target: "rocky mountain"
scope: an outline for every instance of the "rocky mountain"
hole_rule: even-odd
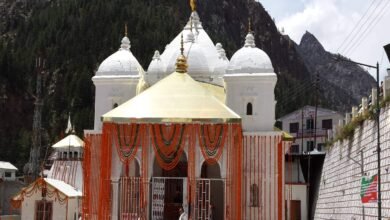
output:
[[[323,94],[325,99],[328,103],[328,105],[339,111],[350,111],[350,106],[360,104],[362,96],[369,97],[372,87],[375,87],[376,83],[375,79],[366,71],[364,69],[357,65],[342,61],[338,59],[338,55],[327,52],[315,36],[308,32],[306,32],[303,36],[300,43],[297,47],[299,53],[303,59],[313,79],[314,78],[318,77],[320,81],[320,89]]]
[[[28,152],[31,142],[32,118],[34,106],[33,96],[35,88],[36,73],[34,69],[34,62],[38,53],[43,51],[47,61],[46,73],[43,80],[43,93],[44,99],[42,123],[43,146],[47,147],[59,138],[65,129],[67,117],[71,114],[77,133],[82,136],[83,129],[93,128],[94,87],[91,80],[99,64],[108,56],[118,49],[120,40],[123,36],[124,23],[128,24],[132,51],[146,70],[156,49],[161,51],[180,30],[188,20],[190,9],[187,1],[179,0],[75,0],[71,1],[57,0],[48,1],[26,0],[0,0],[0,91],[0,97],[7,97],[0,100],[0,160],[10,160],[20,168],[28,158]],[[203,0],[198,2],[197,9],[204,27],[214,41],[222,43],[229,57],[242,46],[248,29],[248,18],[251,18],[257,45],[270,56],[279,80],[275,90],[277,102],[277,118],[307,104],[314,104],[312,72],[316,62],[311,66],[303,59],[305,52],[287,36],[281,34],[277,29],[272,18],[259,2],[254,0],[245,1],[239,0]],[[348,103],[348,93],[342,97],[337,92],[326,96],[320,93],[319,98],[323,107],[338,108],[343,103]],[[349,81],[352,85],[361,78],[353,78]],[[307,55],[312,47],[308,43]],[[339,82],[328,79],[337,86]],[[337,69],[346,67],[337,65]],[[326,99],[331,97],[332,101]]]

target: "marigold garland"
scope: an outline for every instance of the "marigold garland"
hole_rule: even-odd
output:
[[[112,135],[113,143],[117,150],[119,156],[122,162],[127,163],[131,162],[134,159],[139,147],[140,147],[141,137],[144,133],[144,126],[139,124],[113,124],[111,127],[112,131]]]
[[[152,134],[152,143],[153,147],[156,157],[157,163],[158,161],[159,166],[165,170],[171,170],[176,167],[180,159],[183,152],[186,141],[185,139],[186,135],[186,126],[181,124],[167,125],[160,124],[156,124],[151,126]],[[167,137],[163,134],[171,134]],[[172,131],[166,131],[170,129]]]
[[[124,157],[120,160],[127,165],[142,145],[141,170],[141,179],[142,183],[139,187],[140,199],[140,208],[137,212],[139,217],[146,219],[148,211],[150,183],[149,176],[149,163],[150,149],[153,148],[158,165],[165,170],[171,170],[176,167],[184,151],[186,144],[188,148],[188,180],[187,191],[188,195],[187,200],[193,212],[196,205],[196,183],[197,179],[195,175],[196,165],[196,142],[199,142],[200,151],[208,164],[217,163],[223,152],[226,151],[226,163],[225,214],[225,219],[241,219],[241,187],[242,171],[241,167],[242,159],[242,135],[241,124],[209,124],[205,125],[200,123],[182,124],[126,124],[120,125],[113,123],[104,123],[101,138],[101,147],[94,143],[89,146],[91,151],[84,156],[90,156],[91,160],[84,164],[86,169],[90,170],[90,176],[97,174],[100,181],[97,181],[99,190],[87,192],[85,196],[94,196],[91,194],[97,194],[98,211],[97,215],[98,219],[109,219],[111,212],[111,171],[112,147],[116,147],[117,154]],[[89,201],[83,206],[83,217],[93,218],[94,214],[92,207],[93,199],[89,197]],[[100,158],[98,166],[93,166],[94,157]],[[93,186],[92,177],[83,180]],[[100,147],[99,153],[94,156],[95,148]],[[97,167],[100,171],[94,171]]]
[[[49,198],[53,198],[57,201],[58,199],[59,204],[62,205],[66,203],[68,199],[68,197],[67,196],[62,194],[59,190],[55,188],[51,189],[46,186],[48,185],[46,182],[43,178],[39,178],[33,183],[30,186],[23,189],[20,194],[20,198],[15,198],[11,199],[11,205],[16,209],[20,208],[21,206],[22,200],[23,202],[25,198],[28,198],[32,196],[39,191],[42,191],[44,188],[46,191],[46,196]]]
[[[201,150],[203,156],[208,164],[216,164],[222,154],[226,138],[228,131],[228,125],[226,124],[206,124],[204,125],[200,125],[198,131],[199,143]]]

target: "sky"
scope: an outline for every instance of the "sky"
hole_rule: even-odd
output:
[[[375,66],[378,61],[380,65],[380,81],[387,75],[386,69],[390,68],[390,64],[384,51],[383,46],[390,43],[390,0],[258,0],[275,20],[276,24],[280,30],[284,29],[285,34],[288,34],[295,42],[299,43],[303,34],[307,31],[315,35],[327,51],[334,53],[339,53],[355,61]],[[376,78],[376,69],[366,69]]]

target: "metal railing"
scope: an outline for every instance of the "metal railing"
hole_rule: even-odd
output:
[[[304,131],[300,130],[297,132],[291,134],[296,138],[307,138],[314,137],[314,133],[318,139],[318,137],[326,137],[327,135],[327,129],[305,129]]]

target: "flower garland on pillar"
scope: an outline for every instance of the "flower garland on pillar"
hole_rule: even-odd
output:
[[[141,180],[142,182],[140,191],[141,191],[140,201],[141,207],[141,219],[147,219],[148,208],[149,190],[149,157],[150,141],[149,143],[150,138],[150,134],[149,127],[148,128],[145,124],[145,128],[142,134],[142,151]]]
[[[196,154],[195,150],[196,146],[196,140],[197,140],[196,136],[197,130],[196,128],[193,124],[191,127],[187,127],[189,141],[188,148],[188,172],[187,170],[188,175],[187,196],[188,194],[187,202],[190,208],[191,213],[189,213],[190,215],[195,217],[195,215],[193,215],[196,199]]]
[[[109,219],[111,214],[111,165],[112,155],[111,153],[112,145],[111,141],[112,137],[113,124],[109,123],[104,123],[103,126],[102,140],[101,151],[101,166],[100,177],[99,204],[99,208],[98,210],[99,220]]]
[[[93,218],[89,216],[97,216],[98,212],[99,190],[101,159],[101,134],[87,134],[84,140],[85,142],[84,152],[83,169],[83,179],[84,183],[83,187],[82,208],[82,213],[83,219],[88,219]]]

